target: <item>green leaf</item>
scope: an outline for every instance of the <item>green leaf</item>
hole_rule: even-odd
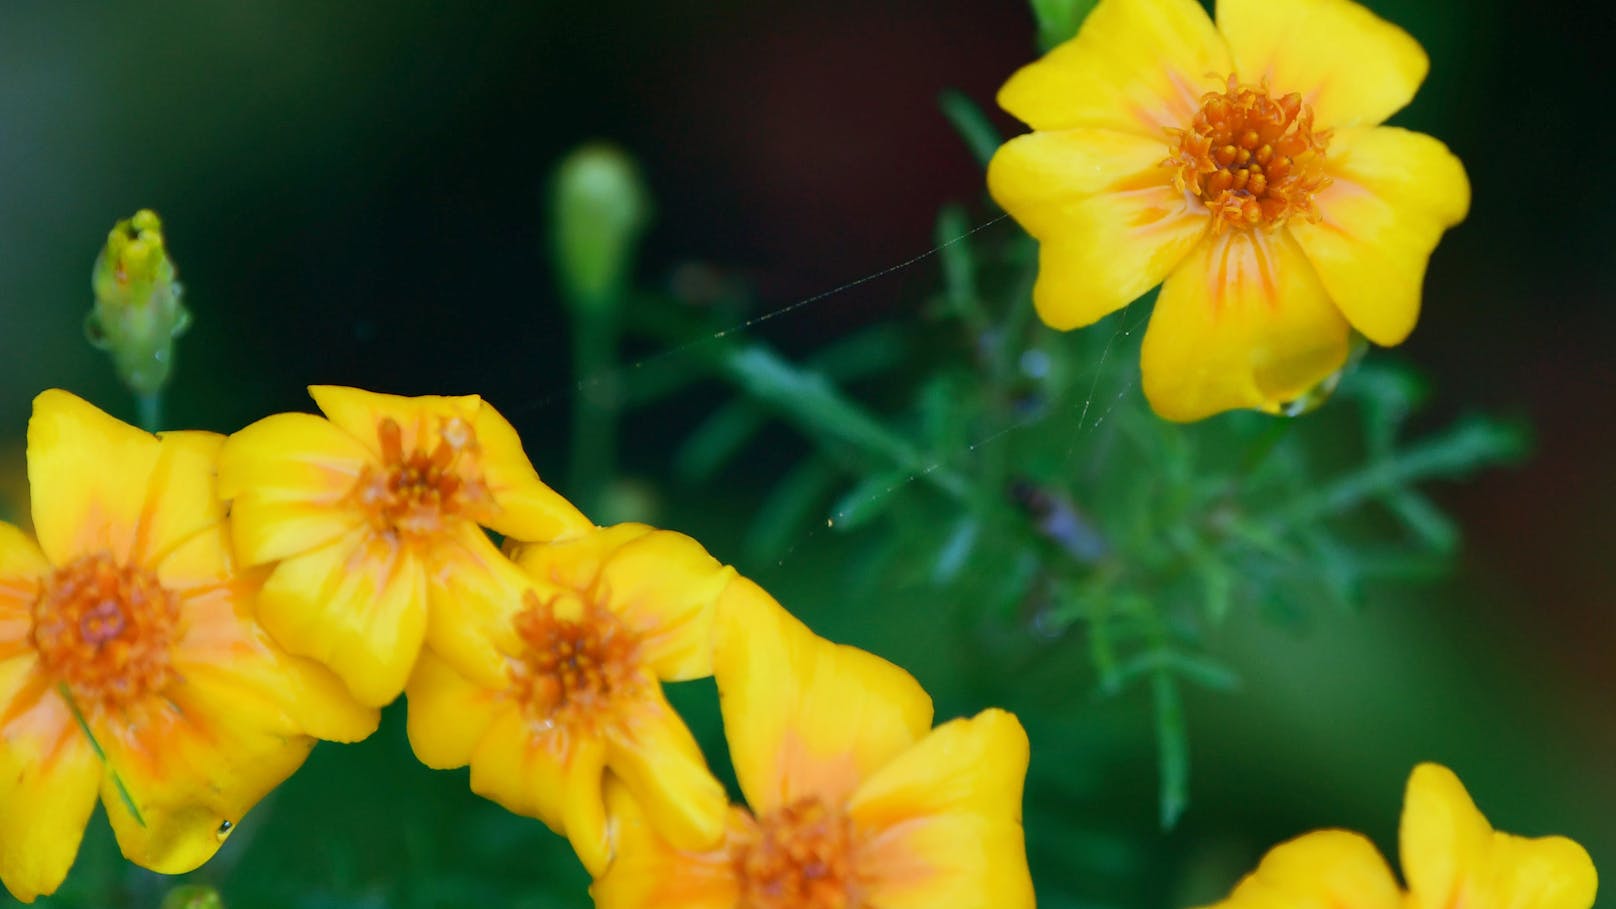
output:
[[[938,100],[941,110],[960,135],[979,163],[985,167],[1003,142],[1002,138],[987,116],[977,104],[964,94],[954,90],[949,90],[942,93]]]
[[[1173,828],[1188,804],[1188,745],[1181,701],[1174,678],[1169,671],[1163,669],[1154,673],[1152,687],[1155,712],[1155,728],[1158,750],[1160,819],[1163,830]]]
[[[809,517],[829,494],[842,473],[821,457],[810,457],[801,462],[776,484],[758,509],[747,545],[753,557],[761,559],[778,559],[809,523]]]
[[[981,525],[978,520],[968,514],[961,516],[939,552],[931,576],[932,582],[937,585],[943,585],[957,578],[975,547]]]
[[[1037,23],[1040,48],[1046,51],[1070,39],[1076,35],[1084,20],[1096,4],[1098,0],[1029,0]]]
[[[883,472],[867,477],[857,484],[832,506],[829,524],[838,531],[850,531],[861,527],[885,511],[891,497],[912,478],[908,471],[898,470]]]
[[[687,482],[704,482],[710,480],[766,423],[766,415],[762,408],[751,402],[743,399],[728,404],[715,411],[687,436],[676,452],[673,465],[675,474],[680,480]]]

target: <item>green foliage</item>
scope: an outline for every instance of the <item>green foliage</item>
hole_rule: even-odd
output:
[[[772,416],[797,431],[810,446],[764,498],[747,536],[756,559],[777,560],[818,527],[856,537],[861,559],[848,562],[845,595],[865,602],[902,603],[896,592],[924,587],[930,614],[955,616],[959,650],[981,650],[973,639],[992,628],[998,665],[1053,664],[1044,685],[1116,699],[1142,687],[1149,695],[1158,753],[1160,822],[1171,827],[1188,803],[1189,757],[1182,686],[1231,692],[1240,680],[1209,651],[1209,641],[1235,610],[1250,610],[1276,623],[1297,623],[1319,609],[1355,609],[1377,585],[1440,578],[1457,549],[1458,531],[1419,487],[1521,456],[1525,443],[1519,428],[1472,416],[1438,429],[1412,429],[1424,392],[1413,375],[1376,357],[1344,374],[1332,401],[1295,418],[1236,412],[1186,427],[1156,418],[1137,389],[1138,347],[1150,304],[1141,301],[1083,332],[1054,333],[1029,318],[1036,253],[1033,241],[1011,228],[971,237],[964,211],[950,207],[938,219],[941,283],[925,325],[877,326],[846,338],[816,361],[798,365],[761,342],[735,336],[712,324],[678,323],[675,301],[647,298],[631,323],[667,342],[712,337],[689,351],[746,396],[715,411],[675,453],[685,477],[708,479],[744,458]],[[846,379],[876,373],[909,389],[907,405],[878,412],[844,390]]]
[[[1098,0],[1029,0],[1036,20],[1039,45],[1042,49],[1047,50],[1073,37],[1077,32],[1083,21],[1096,4]]]

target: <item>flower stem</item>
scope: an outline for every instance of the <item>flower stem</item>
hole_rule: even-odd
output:
[[[600,506],[607,484],[615,471],[617,425],[621,383],[617,368],[618,327],[615,316],[609,312],[578,312],[574,320],[572,334],[574,374],[579,386],[573,409],[570,470],[571,492],[587,513],[594,514]]]
[[[148,432],[156,433],[161,430],[163,409],[162,392],[160,390],[154,392],[141,394],[137,393],[136,397],[139,425]]]

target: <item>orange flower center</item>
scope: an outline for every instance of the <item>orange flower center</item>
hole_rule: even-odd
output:
[[[516,699],[534,723],[542,727],[592,728],[613,718],[614,708],[625,700],[634,698],[644,685],[639,637],[613,612],[597,604],[589,603],[576,621],[556,616],[554,601],[541,602],[533,591],[524,593],[525,608],[514,617],[514,627],[524,645],[524,652],[513,662],[509,671]]]
[[[381,451],[381,467],[368,463],[362,470],[351,494],[365,510],[377,531],[390,535],[427,536],[441,532],[447,519],[464,517],[476,520],[492,508],[492,499],[477,464],[478,444],[470,425],[458,417],[445,420],[430,452],[422,444],[408,452],[404,449],[401,426],[391,417],[380,419],[376,429]]]
[[[48,676],[67,686],[81,710],[92,711],[123,707],[147,695],[159,692],[178,676],[171,664],[171,649],[179,634],[180,610],[178,597],[160,584],[155,574],[140,567],[117,565],[107,553],[84,556],[57,570],[43,587],[33,606],[30,639]]]
[[[852,823],[845,813],[812,796],[788,805],[754,822],[748,830],[731,836],[731,857],[740,887],[739,909],[859,909],[864,903],[854,867],[855,835]]]
[[[1214,217],[1214,230],[1260,228],[1275,229],[1292,216],[1318,220],[1314,197],[1330,180],[1321,170],[1330,133],[1313,131],[1313,112],[1296,92],[1274,100],[1265,87],[1240,86],[1230,75],[1226,91],[1208,93],[1188,129],[1170,129],[1172,155],[1162,165],[1174,169],[1173,185],[1198,197]]]

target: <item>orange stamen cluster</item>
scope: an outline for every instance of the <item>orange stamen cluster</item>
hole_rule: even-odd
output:
[[[57,570],[43,587],[33,606],[30,638],[45,671],[54,680],[66,685],[80,709],[91,713],[124,707],[147,695],[158,693],[178,676],[171,664],[171,650],[179,635],[180,611],[179,598],[160,584],[154,573],[136,566],[119,565],[105,553],[84,556]]]
[[[856,841],[852,823],[845,813],[812,796],[787,805],[752,823],[741,834],[732,833],[731,857],[740,888],[739,909],[860,909],[864,903],[854,864]]]
[[[1174,169],[1174,185],[1198,197],[1214,217],[1214,229],[1276,228],[1291,217],[1318,218],[1314,197],[1329,181],[1321,169],[1329,138],[1328,132],[1314,132],[1312,110],[1296,92],[1274,100],[1265,87],[1239,86],[1232,75],[1226,91],[1207,93],[1190,127],[1173,131],[1172,154],[1162,165]]]
[[[646,684],[646,674],[642,669],[639,637],[609,609],[590,603],[576,620],[557,617],[554,600],[541,602],[531,589],[524,594],[524,608],[512,621],[525,650],[509,668],[514,698],[523,706],[532,721],[543,728],[590,729],[613,718],[617,708]]]
[[[457,417],[445,421],[437,435],[437,444],[430,452],[419,446],[408,452],[404,449],[402,429],[390,416],[379,421],[377,431],[382,464],[364,466],[351,494],[369,516],[373,527],[384,534],[417,537],[431,535],[443,530],[445,519],[460,516],[475,519],[493,503],[476,462],[479,447],[470,425]]]

